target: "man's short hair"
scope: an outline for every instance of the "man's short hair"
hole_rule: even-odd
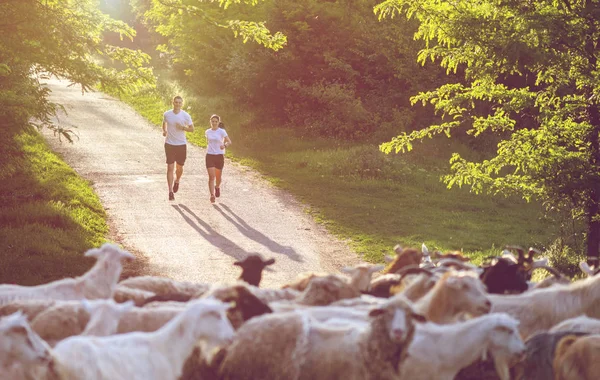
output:
[[[173,101],[177,100],[178,99],[182,101],[183,101],[183,98],[180,96],[178,95],[173,97]]]

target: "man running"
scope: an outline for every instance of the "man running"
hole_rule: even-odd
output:
[[[194,132],[194,127],[190,115],[181,109],[183,105],[183,98],[180,96],[175,96],[172,101],[173,109],[165,112],[163,116],[162,128],[165,138],[165,142],[164,146],[165,150],[167,167],[167,179],[169,195],[169,200],[174,200],[174,194],[179,190],[179,183],[183,172],[183,168],[187,154],[187,143],[186,132]],[[175,180],[173,175],[175,163],[176,163]]]

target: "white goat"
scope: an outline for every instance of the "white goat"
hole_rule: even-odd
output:
[[[564,320],[585,314],[593,318],[600,318],[600,275],[577,281],[569,285],[558,284],[548,288],[537,289],[516,295],[489,295],[492,302],[492,312],[505,312],[520,320],[519,330],[524,339],[539,331],[545,331]]]
[[[63,279],[37,286],[17,286],[11,285],[4,290],[0,284],[0,306],[16,300],[46,299],[63,300],[100,299],[111,298],[122,269],[122,260],[133,260],[134,256],[112,244],[107,243],[98,249],[90,249],[84,255],[88,257],[94,257],[98,260],[91,269],[80,277]]]
[[[66,301],[54,305],[38,315],[31,323],[32,329],[51,346],[55,346],[60,341],[71,336],[82,334],[85,328],[89,324],[90,318],[90,313],[86,310],[81,302],[75,301]],[[146,332],[152,332],[158,330],[181,312],[188,305],[185,303],[178,303],[177,306],[164,306],[153,308],[131,308],[125,311],[120,317],[116,333],[120,334],[137,331]]]
[[[104,337],[75,336],[59,342],[53,351],[53,357],[57,373],[65,379],[108,380],[120,379],[137,380],[177,380],[181,375],[184,363],[199,340],[202,347],[201,351],[208,356],[214,348],[232,339],[234,331],[225,314],[229,305],[212,299],[204,299],[191,302],[189,306],[176,317],[159,330],[152,333],[144,333],[140,332]]]
[[[573,318],[568,319],[561,322],[551,328],[548,332],[571,331],[584,332],[592,334],[600,334],[600,319],[595,318],[591,318],[585,315],[580,315],[580,316]]]
[[[50,348],[39,336],[32,331],[25,317],[20,311],[0,319],[0,374],[2,379],[19,380],[37,380],[42,378],[46,368],[51,360]]]
[[[507,314],[501,313],[484,315],[461,323],[446,325],[440,325],[433,323],[416,324],[415,336],[412,343],[408,348],[408,358],[399,367],[400,379],[415,380],[424,379],[453,380],[460,370],[488,354],[493,357],[496,367],[496,371],[502,380],[509,380],[509,362],[521,356],[525,350],[525,346],[518,333],[518,321]]]
[[[121,303],[130,300],[134,301],[136,306],[143,306],[148,299],[156,295],[152,292],[147,291],[140,289],[127,287],[117,283],[113,296],[113,298],[116,302]]]
[[[122,315],[130,310],[134,307],[134,301],[129,301],[119,304],[110,299],[106,300],[95,300],[91,301],[83,300],[82,304],[84,308],[90,315],[89,321],[81,335],[98,336],[108,336],[116,333],[119,322]]]
[[[11,315],[18,311],[22,312],[30,322],[38,315],[50,307],[61,301],[57,301],[49,299],[42,299],[40,300],[30,300],[14,301],[0,306],[0,317],[5,316]]]
[[[195,297],[198,297],[209,289],[211,285],[209,284],[188,282],[176,281],[165,277],[151,276],[139,276],[137,277],[131,277],[119,282],[119,287],[124,287],[142,290],[148,292],[154,293],[156,295],[164,295],[176,293],[180,293]]]

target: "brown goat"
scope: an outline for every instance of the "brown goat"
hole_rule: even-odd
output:
[[[396,273],[405,267],[410,265],[414,265],[418,266],[420,264],[423,257],[423,253],[418,250],[413,248],[409,248],[403,249],[400,245],[396,245],[394,248],[396,255],[394,259],[389,259],[390,263],[381,273]]]
[[[597,359],[600,355],[600,335],[592,335],[579,337],[575,335],[567,335],[558,343],[553,362],[554,380],[591,380],[598,379],[598,375],[600,368],[600,364]]]

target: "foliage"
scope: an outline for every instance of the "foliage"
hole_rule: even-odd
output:
[[[600,79],[598,62],[600,33],[600,3],[596,1],[517,1],[498,0],[447,2],[432,0],[387,0],[374,8],[381,19],[401,14],[418,20],[419,26],[414,37],[426,42],[417,59],[423,64],[428,60],[436,61],[450,73],[461,73],[465,82],[444,84],[435,90],[422,92],[412,98],[412,103],[431,104],[443,118],[441,123],[408,133],[403,133],[380,146],[385,153],[411,150],[414,141],[440,134],[452,135],[464,129],[473,139],[496,133],[500,138],[495,156],[475,162],[454,153],[451,159],[451,173],[443,178],[448,187],[467,185],[476,193],[487,191],[496,194],[518,194],[529,200],[535,198],[543,201],[548,209],[572,210],[574,217],[584,219],[588,225],[588,255],[597,256],[600,242],[600,152],[599,145],[600,123]]]
[[[0,33],[4,36],[0,40],[0,120],[1,126],[30,124],[36,126],[54,128],[59,135],[71,140],[72,134],[54,123],[52,118],[60,106],[48,101],[49,91],[38,81],[46,76],[54,75],[69,80],[75,85],[81,86],[82,92],[91,90],[97,84],[104,88],[121,88],[143,82],[150,83],[154,80],[150,68],[146,67],[148,56],[144,53],[108,44],[103,41],[103,32],[116,32],[123,38],[133,38],[135,31],[123,22],[114,20],[99,11],[95,0],[8,0],[0,3]],[[99,60],[122,62],[122,68],[108,68],[100,65]]]
[[[135,9],[138,15],[143,15],[147,25],[163,35],[163,44],[158,46],[163,55],[159,62],[169,61],[178,81],[195,94],[206,96],[227,96],[235,99],[236,103],[260,116],[256,123],[248,125],[253,128],[267,125],[288,127],[300,130],[307,135],[331,136],[349,140],[369,139],[376,141],[389,138],[401,130],[412,130],[415,124],[432,118],[428,112],[410,111],[409,93],[426,88],[433,88],[443,72],[433,65],[425,68],[416,63],[417,45],[411,37],[417,25],[413,22],[378,22],[372,11],[374,0],[345,0],[337,2],[314,0],[300,2],[288,0],[261,2],[256,7],[231,6],[227,11],[208,4],[189,3],[199,7],[194,12],[186,10],[176,14],[174,8],[167,8],[161,3],[137,0]],[[213,20],[227,17],[252,20],[265,20],[263,24],[287,37],[282,50],[265,49],[257,44],[245,44],[234,38],[229,29],[219,27]]]
[[[209,2],[205,2],[201,0],[169,0],[135,0],[134,6],[138,13],[143,14],[144,20],[156,27],[157,32],[173,41],[168,45],[164,45],[160,48],[165,52],[174,55],[176,61],[182,57],[176,56],[176,51],[183,49],[190,32],[190,25],[200,25],[229,29],[235,37],[241,37],[244,43],[250,40],[273,50],[280,50],[286,43],[286,36],[279,32],[272,34],[263,22],[232,19],[227,20],[225,14],[219,9],[214,9]],[[225,10],[232,4],[244,4],[253,6],[258,4],[258,0],[235,1],[231,0],[219,0],[217,5]]]

